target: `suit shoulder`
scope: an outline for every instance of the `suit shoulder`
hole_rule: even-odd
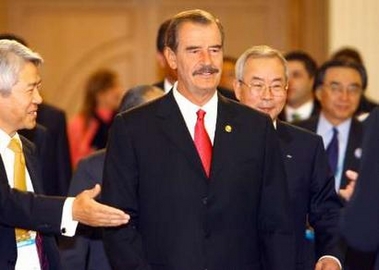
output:
[[[291,133],[293,137],[297,138],[295,139],[310,141],[321,141],[322,143],[322,137],[319,135],[311,131],[300,126],[296,126],[288,123],[286,122],[282,122],[279,124],[283,126],[281,128],[288,130],[286,131],[290,133]]]

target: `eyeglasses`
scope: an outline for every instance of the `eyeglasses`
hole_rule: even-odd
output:
[[[332,83],[326,84],[323,85],[326,86],[333,95],[340,95],[344,93],[345,92],[350,96],[357,96],[361,95],[362,91],[363,91],[362,86],[361,86],[357,84],[351,84],[345,87],[342,84],[333,82]]]
[[[284,95],[287,89],[287,86],[280,82],[275,82],[271,85],[267,85],[261,82],[253,82],[250,84],[245,83],[243,80],[239,80],[239,82],[249,88],[251,94],[261,95],[263,94],[265,90],[269,89],[272,95],[275,96],[280,97]]]

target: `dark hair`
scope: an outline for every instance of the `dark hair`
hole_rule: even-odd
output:
[[[156,40],[156,47],[157,51],[163,53],[165,45],[165,41],[166,33],[168,27],[171,21],[171,19],[167,19],[161,24],[158,30],[158,32]]]
[[[149,92],[157,90],[158,91],[162,92],[163,91],[159,88],[155,86],[151,85],[140,85],[133,87],[126,91],[126,92],[123,96],[119,107],[118,112],[122,112],[128,110],[132,108],[140,105],[144,103],[145,101],[145,97]]]
[[[28,47],[27,43],[26,43],[25,39],[24,39],[21,37],[15,34],[11,33],[0,33],[0,40],[6,39],[11,40],[17,41],[19,43],[27,47]]]
[[[331,57],[332,61],[333,60],[352,61],[360,64],[363,65],[363,61],[361,56],[359,52],[355,49],[351,47],[345,47],[336,51]]]
[[[287,61],[298,61],[303,63],[308,74],[311,78],[315,77],[317,70],[317,65],[315,60],[307,53],[303,51],[293,51],[288,53],[284,56]]]
[[[88,124],[90,119],[93,115],[96,109],[97,105],[96,97],[98,93],[102,93],[107,91],[111,88],[116,85],[117,79],[117,74],[111,70],[105,69],[100,69],[91,74],[86,83],[85,90],[85,94],[82,112],[86,120],[86,124]]]
[[[363,90],[365,90],[367,86],[367,73],[365,67],[361,64],[356,62],[339,60],[330,60],[326,62],[325,62],[319,69],[316,75],[313,89],[315,90],[321,85],[324,83],[325,75],[328,69],[338,67],[351,68],[357,71],[360,75],[362,82],[362,86]]]
[[[215,22],[219,29],[221,36],[222,42],[222,46],[224,42],[224,32],[223,27],[218,19],[208,12],[200,9],[196,9],[194,10],[190,10],[179,13],[172,18],[170,23],[166,32],[165,46],[168,46],[171,50],[176,51],[178,44],[178,37],[177,37],[179,26],[186,22],[191,22],[206,25],[208,25]]]

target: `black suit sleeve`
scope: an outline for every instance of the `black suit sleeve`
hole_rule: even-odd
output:
[[[145,258],[143,249],[141,236],[137,229],[138,227],[139,211],[137,194],[138,178],[138,172],[137,163],[130,138],[122,118],[119,114],[115,119],[112,127],[110,131],[104,168],[102,200],[107,204],[118,208],[128,213],[131,218],[128,224],[115,228],[105,228],[103,237],[105,249],[111,265],[113,269],[136,269],[141,270],[150,269]],[[128,206],[127,210],[124,206]]]
[[[321,137],[319,138],[316,149],[313,164],[315,164],[311,175],[312,179],[310,191],[311,192],[310,197],[311,199],[309,209],[309,219],[310,225],[314,228],[316,237],[315,240],[316,254],[316,258],[326,255],[331,255],[337,257],[342,263],[343,257],[342,258],[343,252],[339,247],[338,226],[340,215],[340,210],[342,206],[341,202],[335,190],[335,183],[334,178],[330,170],[327,162],[327,158]]]
[[[288,188],[285,171],[279,144],[279,140],[270,120],[266,126],[265,154],[264,161],[263,181],[261,190],[260,215],[260,222],[259,227],[262,244],[262,261],[263,269],[295,269],[295,246],[293,218],[291,215]]]
[[[27,192],[23,192],[10,188],[7,182],[1,179],[0,184],[0,223],[7,226],[24,228],[46,233],[51,233],[60,234],[60,227],[62,211],[65,198],[54,197],[48,197]]]
[[[359,172],[359,177],[356,184],[356,188],[351,200],[347,205],[342,220],[342,232],[350,246],[365,251],[377,251],[379,244],[379,211],[378,207],[379,203],[379,142],[379,109],[375,109],[371,114],[367,121],[365,128],[365,132],[363,144],[361,164]]]

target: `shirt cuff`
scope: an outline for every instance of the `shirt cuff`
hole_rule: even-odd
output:
[[[325,255],[321,257],[320,257],[318,261],[320,261],[325,258],[329,258],[335,260],[338,264],[340,269],[342,269],[342,266],[338,258],[335,257],[330,255]]]
[[[73,220],[72,211],[73,203],[75,198],[73,197],[69,197],[65,200],[62,213],[61,226],[61,234],[65,236],[71,237],[75,235],[77,226],[78,225],[78,221]]]

